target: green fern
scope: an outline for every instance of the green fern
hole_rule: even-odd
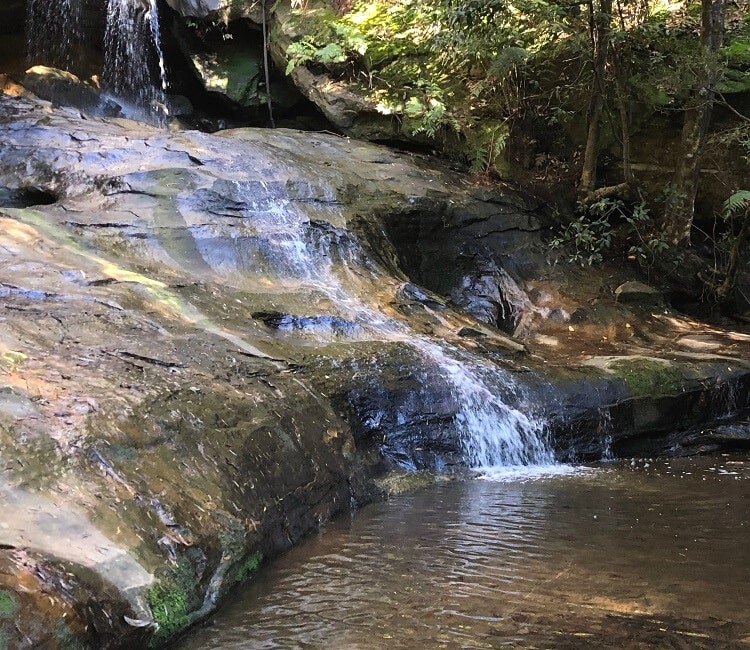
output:
[[[726,218],[736,215],[740,211],[750,208],[750,190],[738,190],[727,198],[723,205],[723,215]]]
[[[508,47],[503,49],[491,63],[487,72],[488,76],[496,78],[503,78],[519,66],[526,62],[529,57],[529,52],[523,48],[517,47]]]

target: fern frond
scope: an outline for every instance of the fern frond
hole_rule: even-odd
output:
[[[723,205],[723,214],[726,218],[734,215],[738,212],[747,208],[750,208],[750,190],[738,190],[727,198]]]

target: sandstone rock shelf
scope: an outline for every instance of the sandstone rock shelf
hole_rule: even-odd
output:
[[[464,472],[456,399],[441,370],[396,335],[377,337],[371,319],[383,318],[427,340],[445,341],[474,357],[497,364],[516,379],[522,399],[547,419],[561,458],[598,458],[606,446],[618,454],[682,448],[686,452],[747,444],[747,430],[738,419],[748,408],[748,335],[705,325],[664,308],[618,303],[613,292],[544,266],[544,207],[509,190],[489,192],[426,160],[327,134],[245,129],[210,135],[194,132],[170,133],[128,121],[93,118],[26,96],[0,98],[0,234],[0,489],[9,526],[0,527],[0,595],[9,605],[0,612],[0,626],[12,647],[63,647],[65,638],[100,648],[134,648],[165,641],[214,610],[234,585],[249,577],[263,559],[279,553],[341,511],[384,496],[377,480],[394,469]]]

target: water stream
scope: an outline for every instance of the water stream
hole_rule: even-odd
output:
[[[245,252],[245,263],[248,274],[254,270],[265,278],[273,278],[274,286],[296,281],[326,297],[325,304],[336,306],[361,333],[358,338],[402,343],[417,351],[428,366],[436,369],[450,388],[458,407],[455,423],[459,430],[468,465],[478,468],[526,465],[550,465],[555,463],[542,419],[534,416],[534,408],[524,397],[522,387],[516,383],[510,373],[447,342],[416,333],[407,323],[385,314],[377,304],[368,301],[367,297],[377,294],[375,290],[356,291],[357,285],[362,283],[362,275],[352,270],[372,267],[365,252],[354,238],[343,240],[340,235],[315,233],[308,213],[295,202],[281,195],[265,204],[258,204],[256,185],[237,183],[232,189],[232,197],[247,207],[246,216],[252,224],[256,241],[255,252]],[[327,306],[324,315],[331,315]]]
[[[106,25],[104,37],[104,67],[101,77],[103,90],[117,98],[119,104],[123,104],[123,114],[133,118],[163,124],[168,114],[166,105],[167,73],[161,41],[160,24],[157,0],[106,0]],[[42,64],[74,72],[84,39],[81,16],[82,0],[28,0],[26,15],[27,55],[30,65]]]
[[[141,118],[149,118],[153,121],[162,122],[166,119],[167,111],[165,102],[166,80],[166,70],[161,43],[157,0],[107,0],[107,18],[105,38],[105,62],[102,77],[103,90],[131,103]]]
[[[26,24],[27,58],[30,65],[46,65],[70,71],[75,67],[76,61],[83,38],[81,20],[81,0],[28,0],[26,8]]]
[[[396,649],[451,648],[742,648],[750,642],[750,457],[744,456],[650,462],[621,462],[567,476],[539,476],[498,481],[480,480],[444,484],[367,507],[352,517],[340,520],[263,569],[257,579],[220,612],[211,626],[195,631],[181,646],[182,650],[257,650],[269,648]]]

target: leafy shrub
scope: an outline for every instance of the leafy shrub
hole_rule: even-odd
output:
[[[670,247],[665,232],[655,224],[646,205],[642,200],[631,207],[622,201],[614,199],[602,199],[588,206],[579,206],[579,216],[564,227],[550,242],[551,248],[567,250],[567,261],[584,267],[599,264],[604,261],[604,254],[612,245],[617,236],[627,244],[627,258],[636,261],[642,266],[649,268],[655,264],[659,255],[666,252]]]

